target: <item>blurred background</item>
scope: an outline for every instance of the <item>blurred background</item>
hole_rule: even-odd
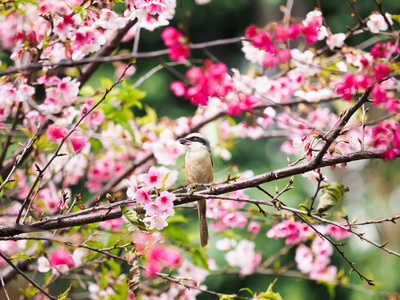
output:
[[[353,300],[370,299],[385,299],[388,292],[400,292],[400,283],[397,277],[400,269],[400,259],[359,240],[355,237],[351,237],[343,249],[348,257],[365,276],[374,280],[376,284],[376,289],[368,289],[356,274],[349,274],[349,266],[336,252],[332,257],[332,263],[350,279],[347,285],[330,289],[325,285],[290,274],[274,275],[255,274],[244,278],[234,274],[210,275],[205,283],[210,290],[228,294],[236,293],[242,288],[249,288],[258,293],[266,290],[269,284],[278,278],[273,290],[286,299],[294,300],[301,299],[349,299]],[[283,15],[279,6],[285,6],[287,1],[273,0],[213,0],[207,5],[196,5],[193,0],[186,1],[178,0],[177,11],[170,25],[181,29],[185,27],[192,43],[242,36],[246,27],[253,24],[261,27],[272,21],[280,21]],[[387,218],[400,214],[400,160],[386,162],[375,160],[370,162],[362,161],[349,164],[346,169],[337,169],[333,172],[327,168],[322,171],[331,181],[339,181],[350,188],[340,203],[351,221],[355,216],[360,221]],[[231,153],[233,158],[228,162],[215,158],[214,172],[221,178],[226,177],[230,165],[236,165],[241,173],[252,169],[256,175],[287,166],[287,155],[280,151],[281,138],[255,140],[247,139],[238,141]],[[174,96],[169,89],[169,84],[177,78],[164,68],[138,87],[148,93],[142,103],[154,108],[159,118],[166,116],[174,119],[183,116],[191,117],[197,108],[189,102]],[[291,15],[300,19],[320,4],[327,24],[333,33],[346,32],[346,26],[352,27],[357,23],[346,0],[327,1],[323,0],[295,0]],[[245,74],[249,66],[242,53],[240,44],[209,48],[206,54],[202,51],[192,52],[194,58],[204,58],[212,55],[230,68],[237,68]],[[388,222],[384,224],[365,226],[359,229],[368,238],[378,243],[388,242],[388,248],[400,253],[399,226]],[[287,205],[296,207],[314,194],[315,186],[302,176],[296,176],[293,190],[283,195],[281,199]],[[275,240],[267,238],[265,234],[271,227],[272,218],[268,218],[256,240],[256,251],[262,251],[263,260],[278,252],[284,245],[284,240]],[[139,52],[151,51],[165,48],[160,38],[163,27],[151,32],[142,30]],[[127,81],[134,83],[152,68],[163,62],[169,61],[168,56],[160,59],[147,59],[139,60],[136,65],[136,73]],[[215,248],[215,243],[221,236],[212,232],[208,255],[216,260],[217,265],[224,265],[224,253]],[[373,0],[363,0],[355,3],[359,15],[364,19],[377,9]],[[114,65],[104,65],[90,80],[87,84],[96,87],[100,85],[99,77],[110,77],[114,72]],[[400,14],[399,0],[385,0],[383,8],[392,14]],[[294,261],[295,247],[275,263],[276,267],[287,265]],[[287,179],[262,185],[273,194],[276,185],[282,189],[287,183]],[[246,193],[255,199],[265,199],[265,195],[256,190],[250,190]],[[120,49],[132,50],[132,41],[120,45]],[[361,36],[351,42],[355,45],[367,37]],[[136,109],[134,115],[143,116],[146,112]],[[197,299],[210,299],[210,295],[200,295]],[[243,290],[239,295],[250,297],[249,293]],[[183,163],[183,156],[177,164],[179,170]],[[178,71],[184,73],[186,68],[177,66]],[[246,236],[246,229],[235,231]],[[180,181],[184,185],[184,179],[181,175]],[[294,162],[297,157],[290,157]],[[197,212],[193,211],[193,219]],[[297,270],[294,266],[290,270]]]

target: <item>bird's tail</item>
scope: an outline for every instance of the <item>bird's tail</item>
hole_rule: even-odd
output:
[[[199,223],[201,246],[203,247],[207,245],[209,237],[207,221],[206,214],[206,200],[207,199],[197,200],[198,208]]]

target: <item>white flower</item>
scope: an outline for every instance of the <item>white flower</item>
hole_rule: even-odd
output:
[[[377,33],[380,31],[384,31],[388,29],[388,26],[384,18],[381,14],[372,14],[366,24],[372,33]],[[390,14],[388,13],[385,14],[385,15],[391,25],[393,22]]]
[[[153,215],[145,218],[143,219],[144,223],[149,223],[149,225],[148,229],[151,230],[155,228],[158,230],[161,230],[169,224],[165,221],[166,216],[167,218],[166,214],[164,219],[164,216],[160,216],[156,214]]]
[[[302,147],[303,143],[304,142],[300,139],[302,138],[295,138],[292,143],[292,144],[295,149],[300,149]]]
[[[224,238],[219,240],[216,243],[216,247],[218,250],[225,251],[231,250],[232,248],[236,246],[237,242],[235,239]]]
[[[320,26],[317,30],[318,40],[323,40],[329,35],[327,30],[325,26]]]
[[[336,67],[340,70],[339,71],[343,72],[347,72],[348,70],[347,64],[345,62],[341,61],[340,61],[336,63]]]
[[[82,265],[82,257],[84,257],[84,253],[81,249],[77,249],[73,252],[72,256],[76,267]]]
[[[228,264],[233,267],[240,267],[240,275],[248,275],[254,273],[254,266],[255,258],[256,254],[254,250],[255,246],[254,242],[243,239],[238,243],[237,247],[233,250],[228,252],[225,256],[225,258]]]
[[[314,54],[309,50],[308,50],[303,53],[300,50],[296,49],[292,49],[291,51],[292,61],[295,65],[298,68],[304,73],[306,73],[311,76],[314,76],[319,70],[319,69],[313,66],[313,60]]]
[[[244,52],[245,56],[246,59],[254,63],[257,63],[262,64],[263,61],[266,53],[265,51],[255,47],[249,42],[245,41],[242,42],[243,46],[241,50]]]
[[[178,268],[178,276],[181,277],[188,278],[192,278],[196,283],[201,282],[203,282],[209,274],[210,273],[206,270],[201,268],[194,265],[189,261],[185,259],[182,263],[181,267]]]
[[[217,146],[212,150],[213,154],[220,157],[226,161],[228,161],[230,160],[232,156],[230,152],[226,149],[219,146]]]
[[[37,263],[38,261],[38,272],[44,273],[48,272],[51,268],[49,260],[46,257],[42,256],[40,258],[39,256]]]
[[[322,174],[318,173],[318,172],[313,170],[302,174],[302,177],[304,177],[308,178],[311,182],[315,183],[320,177],[321,175],[322,179],[323,180],[328,180],[328,178]]]
[[[346,39],[346,35],[343,33],[339,33],[337,34],[331,35],[327,38],[326,42],[331,51],[332,50],[336,47],[337,48],[341,48],[344,44],[344,40]]]

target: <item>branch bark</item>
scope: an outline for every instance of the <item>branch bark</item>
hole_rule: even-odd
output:
[[[10,222],[0,224],[0,237],[6,237],[28,232],[34,232],[50,230],[76,226],[80,226],[113,219],[121,217],[122,214],[119,208],[113,209],[111,205],[104,207],[107,211],[77,215],[74,213],[63,215],[62,220],[56,216],[47,218],[42,221],[33,222],[22,225]],[[289,177],[310,171],[316,168],[310,163],[293,166],[284,168],[266,173],[247,179],[221,185],[213,187],[212,193],[216,195],[224,194],[238,190],[255,187],[261,184]],[[318,168],[365,159],[377,159],[381,158],[381,152],[377,151],[362,151],[323,159],[317,167]],[[174,205],[180,205],[196,201],[196,196],[185,197],[175,201]]]

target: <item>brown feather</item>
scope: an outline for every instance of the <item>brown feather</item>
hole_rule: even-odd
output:
[[[187,184],[207,183],[211,183],[213,180],[213,165],[210,153],[204,149],[199,149],[195,151],[188,151],[185,158],[185,176]],[[208,230],[206,214],[206,199],[198,200],[198,210],[200,233],[201,246],[204,247],[208,242],[209,237]],[[197,190],[204,190],[206,187],[198,187]]]

